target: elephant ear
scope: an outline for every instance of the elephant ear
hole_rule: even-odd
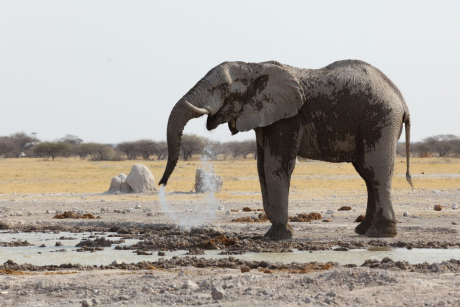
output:
[[[252,87],[249,91],[248,98],[244,104],[236,120],[236,129],[239,131],[248,131],[257,127],[264,127],[282,119],[291,117],[297,114],[304,102],[304,94],[298,79],[294,76],[284,67],[280,64],[264,63],[259,67],[254,69],[257,77],[253,82]]]

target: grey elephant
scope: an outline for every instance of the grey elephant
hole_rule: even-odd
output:
[[[378,69],[365,62],[356,60],[344,60],[335,62],[321,69],[301,69],[272,61],[259,63],[225,62],[212,69],[186,94],[176,103],[170,114],[167,128],[168,160],[164,174],[159,183],[165,186],[178,161],[181,138],[184,127],[189,120],[207,114],[207,129],[212,130],[222,123],[227,123],[232,134],[251,130],[255,131],[257,146],[257,164],[264,209],[272,224],[265,236],[272,239],[287,239],[293,237],[293,229],[288,223],[288,200],[291,175],[294,169],[296,156],[312,159],[333,162],[351,162],[366,184],[368,195],[365,218],[355,229],[355,233],[379,237],[393,237],[397,235],[396,221],[391,199],[391,182],[394,169],[397,142],[405,123],[407,168],[406,179],[412,185],[409,168],[410,120],[409,110],[401,93],[392,81]]]

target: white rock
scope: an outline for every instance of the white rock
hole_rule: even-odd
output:
[[[128,207],[127,212],[134,212],[134,209],[133,208],[129,208]]]
[[[410,216],[409,211],[408,213],[407,211],[403,213],[404,218],[405,217],[409,217]]]
[[[196,170],[195,181],[195,191],[198,193],[214,192],[218,192],[222,190],[223,181],[222,177],[219,176],[213,173],[209,173],[202,169],[198,169]]]
[[[223,205],[219,205],[218,208],[219,211],[221,211],[225,210],[225,207]]]
[[[454,203],[452,206],[452,209],[458,209],[458,205]]]
[[[119,260],[115,260],[110,264],[113,265],[121,265],[123,262]]]
[[[85,199],[85,196],[81,196],[81,199]]]
[[[141,206],[140,205],[136,205],[135,208],[136,209],[141,209]]]
[[[227,215],[231,215],[231,211],[229,210],[228,210],[224,213]]]
[[[132,191],[136,193],[155,192],[157,191],[155,185],[155,179],[151,171],[145,165],[137,164],[132,167],[131,171],[124,182],[132,189]]]
[[[190,280],[189,280],[185,282],[182,287],[184,289],[189,289],[194,290],[199,288],[197,284]]]
[[[101,199],[101,202],[105,202],[105,199]]]
[[[121,190],[122,180],[117,176],[116,176],[111,179],[111,181],[110,186],[108,192],[111,193],[115,193],[120,191]]]
[[[326,211],[326,214],[334,214],[334,210],[329,209],[329,210]]]

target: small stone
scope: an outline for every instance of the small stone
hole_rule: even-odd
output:
[[[153,214],[152,212],[148,212],[147,215],[148,216],[150,217],[154,215]]]
[[[132,208],[128,208],[127,211],[130,212],[134,212],[134,209]]]
[[[123,262],[119,260],[115,260],[110,264],[113,265],[121,265]]]
[[[441,211],[442,210],[442,206],[440,205],[435,205],[434,208],[435,211]]]
[[[242,274],[243,273],[250,272],[250,268],[246,266],[242,266],[240,269]]]
[[[51,210],[46,210],[46,214],[51,214],[52,213]]]
[[[89,300],[84,300],[81,302],[82,306],[83,307],[88,307],[93,306],[93,302]]]
[[[231,215],[231,211],[229,210],[228,210],[224,213],[227,215]]]
[[[55,246],[63,246],[62,242],[58,241],[55,243]]]
[[[94,297],[92,300],[93,305],[96,306],[98,303],[96,299]]]
[[[85,199],[85,196],[81,196],[81,199]]]
[[[312,299],[311,299],[307,297],[305,300],[305,303],[310,304],[312,303]]]
[[[219,205],[218,208],[219,211],[221,211],[225,210],[225,207],[223,205]]]
[[[458,209],[457,203],[456,205],[455,202],[452,206],[452,209]]]
[[[453,220],[452,225],[458,225],[458,223],[454,221]]]
[[[327,292],[327,296],[331,297],[335,297],[336,295],[336,293],[332,291],[328,293]]]
[[[217,287],[213,287],[212,290],[211,294],[213,299],[215,300],[222,299],[224,296],[226,292],[225,291],[222,287],[218,286]]]
[[[105,199],[101,199],[101,202],[105,202]]]
[[[187,281],[183,284],[182,289],[189,289],[194,290],[199,288],[197,284],[190,280]]]
[[[334,211],[329,209],[329,210],[326,211],[326,214],[330,214],[330,215],[334,214]]]
[[[357,217],[355,221],[356,222],[362,222],[364,220],[365,216],[363,215],[361,215]]]
[[[407,211],[403,213],[404,218],[405,217],[409,217],[409,215],[410,217],[409,212],[407,212]]]
[[[165,256],[166,255],[164,251],[158,251],[158,256]]]
[[[135,206],[135,209],[141,209],[141,206],[139,204]]]
[[[270,295],[271,293],[268,289],[264,289],[262,292],[262,294],[266,295]]]

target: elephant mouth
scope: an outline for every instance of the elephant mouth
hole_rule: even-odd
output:
[[[211,131],[217,128],[218,125],[220,124],[217,117],[215,116],[208,115],[206,126],[207,130],[210,131]]]
[[[228,122],[229,131],[230,130],[232,135],[234,135],[238,133],[239,132],[236,128],[236,121],[232,121]]]

